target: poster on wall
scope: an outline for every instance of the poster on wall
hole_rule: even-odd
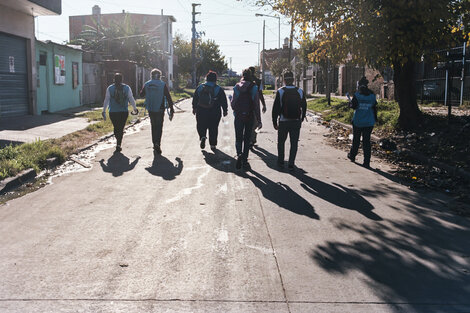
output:
[[[11,73],[15,73],[15,65],[14,56],[9,56],[9,72]]]
[[[55,84],[65,84],[65,74],[66,76],[65,67],[65,56],[61,55],[55,55],[54,58],[55,79]]]
[[[77,88],[77,87],[79,84],[79,64],[75,62],[73,62],[72,65],[72,81],[73,89]]]

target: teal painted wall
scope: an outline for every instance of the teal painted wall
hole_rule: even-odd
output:
[[[51,113],[67,109],[81,106],[82,82],[82,51],[53,43],[47,43],[36,41],[36,55],[38,79],[37,97],[38,101],[36,114],[41,114],[42,111],[47,111]],[[65,82],[63,85],[55,83],[54,55],[63,55],[65,58]],[[73,88],[72,67],[73,62],[78,63],[78,85],[75,89]],[[46,61],[46,65],[40,65],[40,54],[47,54]]]

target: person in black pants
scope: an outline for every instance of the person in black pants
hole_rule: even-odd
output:
[[[130,103],[134,108],[133,114],[137,114],[138,110],[137,111],[135,100],[133,96],[131,88],[127,85],[122,83],[123,79],[122,75],[120,73],[116,73],[114,77],[114,83],[108,87],[106,91],[102,114],[104,120],[106,120],[106,112],[109,107],[109,116],[114,128],[114,133],[117,142],[116,147],[116,152],[120,152],[122,150],[121,145],[124,132],[124,128],[128,117],[128,104]]]
[[[227,115],[227,99],[224,90],[216,84],[217,79],[217,75],[214,71],[209,71],[206,76],[206,83],[202,84],[195,90],[192,102],[192,111],[196,118],[198,135],[199,133],[200,146],[201,150],[205,148],[205,142],[207,138],[207,130],[209,133],[209,143],[212,151],[216,150],[218,134],[218,128],[221,117],[221,109],[223,113],[223,117]]]
[[[233,91],[233,96],[231,99],[231,106],[235,117],[234,121],[235,131],[235,144],[237,155],[236,169],[240,169],[243,165],[244,170],[250,170],[251,168],[248,162],[248,157],[253,126],[256,123],[260,129],[262,127],[260,113],[260,109],[258,89],[252,78],[251,71],[246,68],[243,72],[241,81],[234,86]]]
[[[284,165],[285,149],[285,142],[288,135],[290,139],[290,150],[288,164],[289,170],[293,171],[298,147],[298,142],[300,134],[301,124],[305,117],[306,113],[306,99],[303,90],[294,86],[294,77],[292,71],[286,71],[283,75],[285,86],[282,87],[277,91],[272,111],[272,119],[274,128],[278,131],[278,166],[283,169]]]
[[[145,97],[145,105],[150,117],[153,148],[155,153],[160,154],[162,153],[161,146],[161,141],[163,124],[165,112],[165,108],[169,110],[169,118],[172,119],[174,112],[173,103],[167,84],[161,80],[161,71],[157,69],[153,69],[151,72],[151,79],[145,83],[140,93],[140,97]]]
[[[377,120],[377,103],[375,94],[368,88],[368,80],[363,76],[358,83],[358,92],[355,93],[351,102],[350,106],[355,110],[352,121],[353,127],[353,142],[350,151],[347,156],[353,163],[357,155],[360,143],[360,139],[362,135],[364,157],[363,166],[370,169],[371,147],[370,139],[373,128]]]

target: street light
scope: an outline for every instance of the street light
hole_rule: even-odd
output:
[[[258,46],[258,68],[260,65],[260,44],[261,43],[252,41],[246,40],[243,41],[246,43],[250,43],[257,44]]]
[[[280,41],[280,18],[281,20],[280,16],[271,15],[256,13],[255,16],[260,17],[268,17],[277,18],[278,20],[278,46],[279,50],[281,48]]]

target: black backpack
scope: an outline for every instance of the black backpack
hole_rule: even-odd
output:
[[[236,101],[236,106],[233,108],[235,112],[236,117],[243,121],[248,121],[252,119],[254,111],[255,104],[252,98],[251,91],[255,84],[253,82],[249,82],[248,88],[242,90],[238,84],[239,95]]]
[[[198,106],[209,109],[213,107],[216,99],[216,97],[214,94],[215,86],[211,86],[204,84],[203,83],[202,88],[202,89],[199,95],[199,97]]]
[[[285,118],[292,119],[299,119],[302,113],[301,110],[301,104],[302,100],[297,87],[293,88],[289,88],[283,87],[284,92],[281,99],[282,106],[281,110],[282,114]]]

